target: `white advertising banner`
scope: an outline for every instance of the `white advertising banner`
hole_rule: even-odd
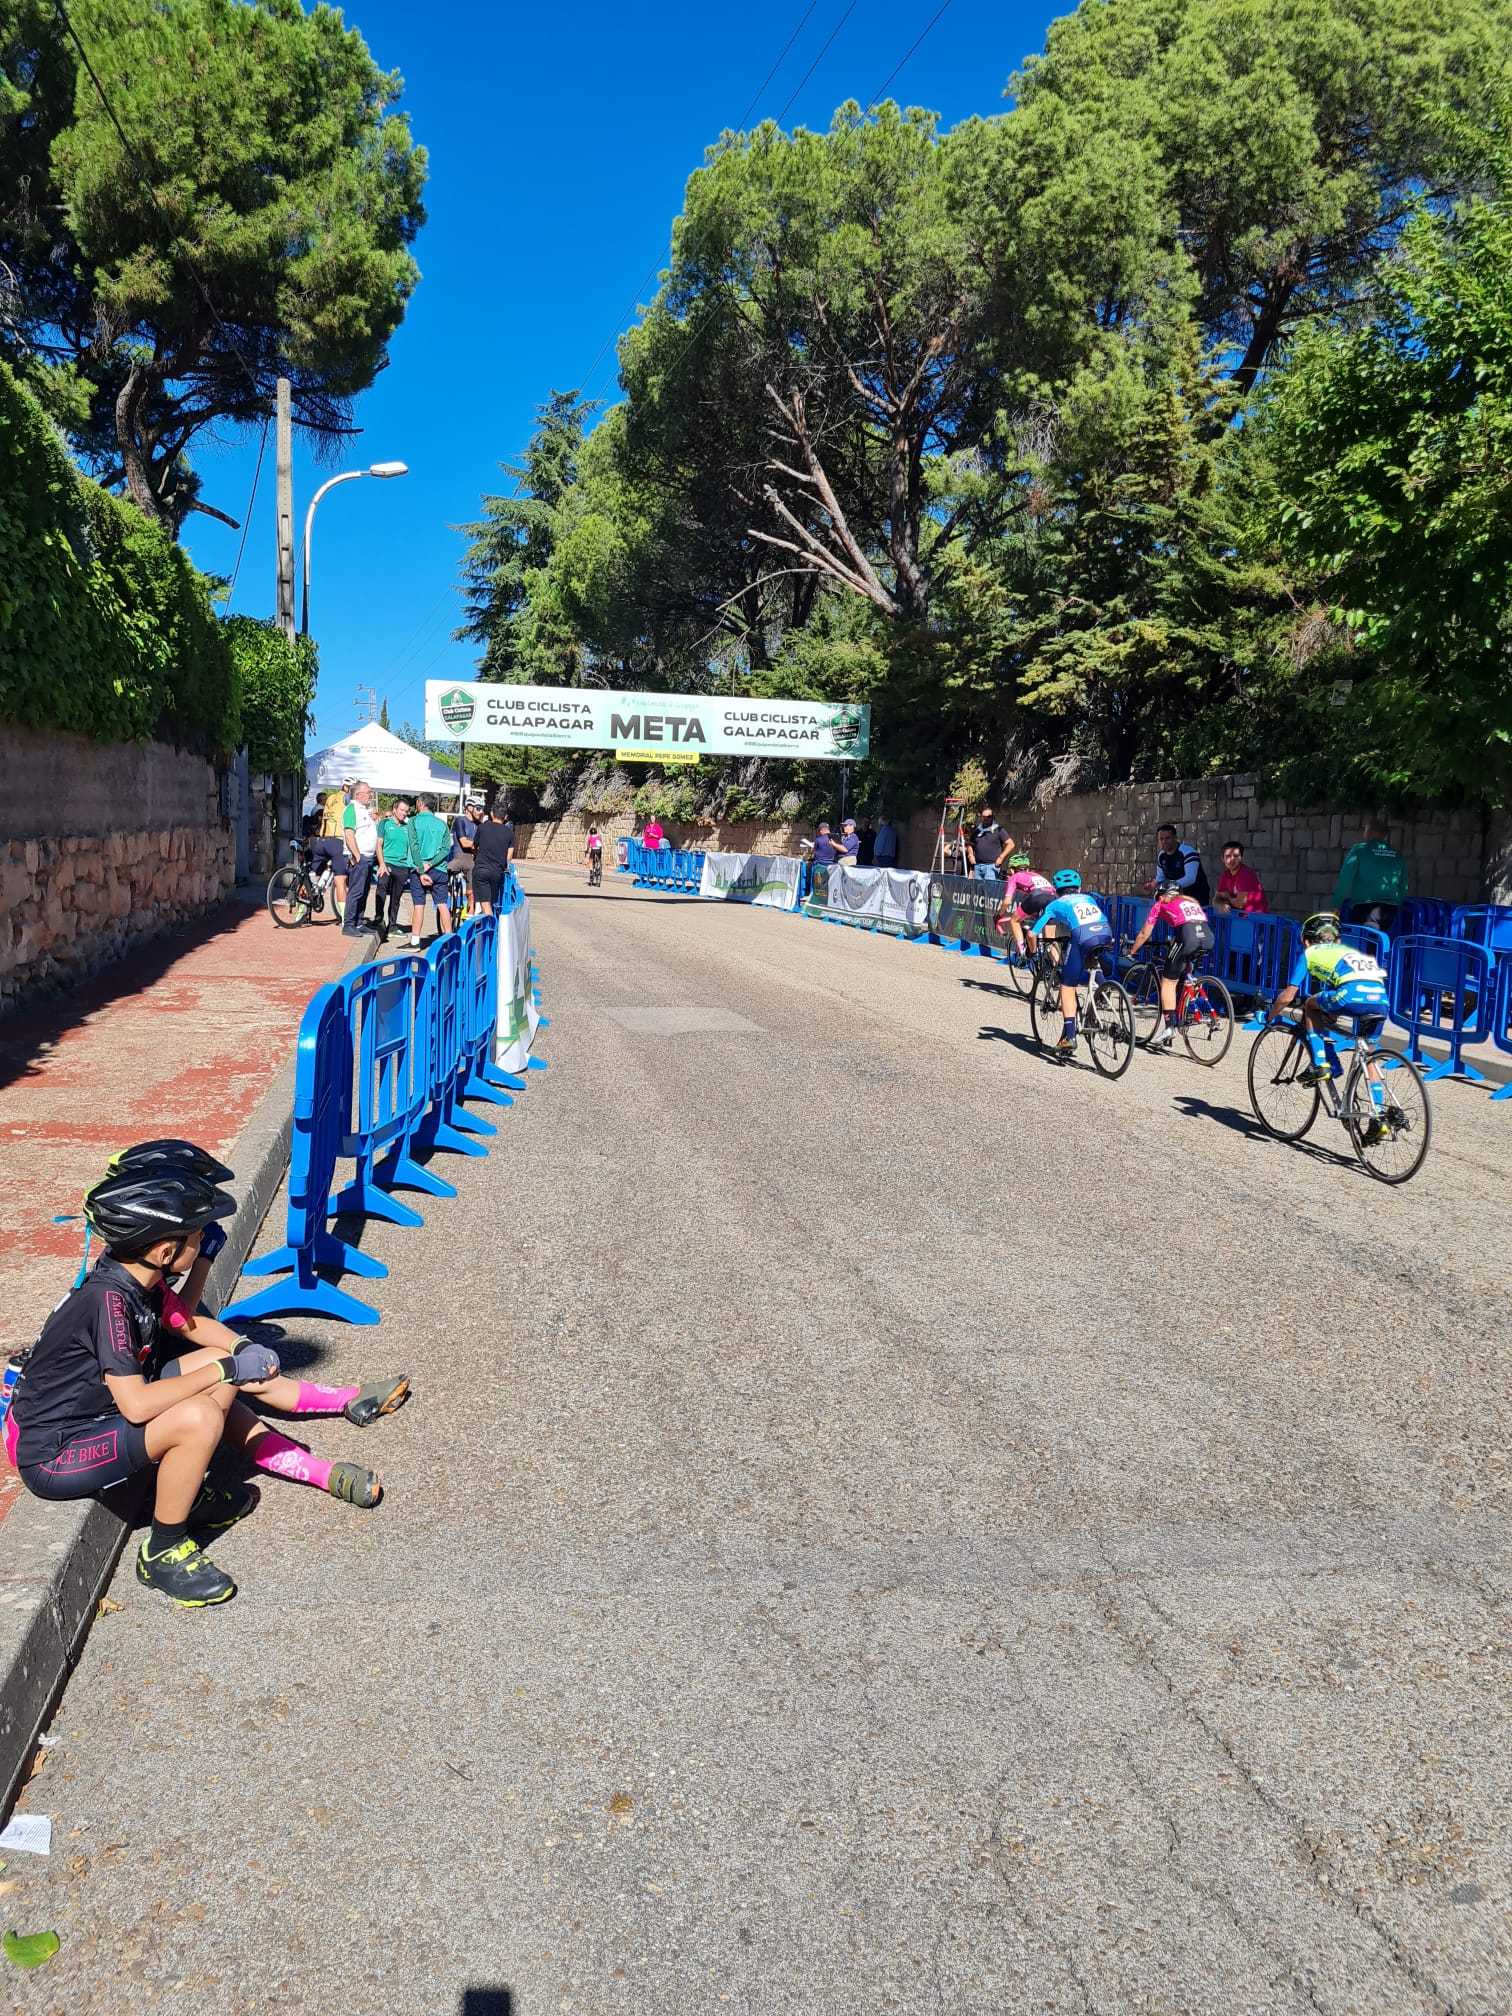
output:
[[[513,908],[498,915],[498,1011],[496,1027],[494,1061],[499,1068],[517,1073],[525,1070],[540,1017],[534,1002],[530,971],[530,913],[528,900],[522,894]]]
[[[796,910],[802,864],[796,857],[776,857],[730,852],[705,852],[699,892],[701,896],[787,910]]]
[[[861,922],[882,924],[918,936],[929,929],[929,874],[921,871],[904,871],[836,865],[827,870],[816,870],[815,906],[828,913]]]
[[[609,750],[648,763],[667,755],[757,755],[840,761],[864,759],[868,753],[870,708],[864,705],[782,701],[743,696],[723,697],[433,680],[426,682],[426,736],[462,742]]]

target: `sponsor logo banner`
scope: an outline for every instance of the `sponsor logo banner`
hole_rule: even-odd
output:
[[[1013,941],[994,930],[993,920],[1004,896],[1005,884],[1001,881],[987,882],[968,877],[933,875],[929,878],[929,931],[936,936],[957,939],[991,949],[1001,950]]]
[[[699,892],[701,896],[787,910],[796,909],[802,864],[798,859],[727,852],[705,852]]]
[[[919,872],[836,865],[815,870],[813,908],[857,921],[882,924],[910,935],[922,935],[929,929],[929,875]]]
[[[752,755],[840,761],[865,759],[869,751],[869,706],[772,700],[745,696],[676,695],[435,680],[426,682],[426,733],[431,737],[481,743],[608,750],[633,760],[663,762],[702,755]]]

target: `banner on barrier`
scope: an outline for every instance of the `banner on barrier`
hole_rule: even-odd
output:
[[[530,970],[530,923],[528,899],[522,896],[511,910],[499,914],[498,950],[499,958],[499,991],[494,1060],[499,1068],[517,1073],[526,1067],[540,1017],[534,1002]]]
[[[793,857],[756,855],[731,852],[704,852],[699,892],[702,897],[749,903],[761,907],[770,907],[791,911],[797,906],[801,861]]]
[[[924,872],[852,867],[839,864],[815,871],[814,905],[823,912],[858,922],[889,926],[917,936],[929,929],[929,875]]]
[[[994,919],[1004,897],[1005,883],[957,876],[931,875],[929,879],[928,919],[930,933],[940,937],[956,939],[992,950],[1001,950],[1012,941],[994,929]]]

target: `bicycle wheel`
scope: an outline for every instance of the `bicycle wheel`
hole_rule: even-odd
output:
[[[1385,1102],[1380,1109],[1375,1104],[1364,1060],[1357,1056],[1346,1081],[1341,1114],[1358,1160],[1372,1177],[1390,1185],[1402,1184],[1416,1174],[1426,1157],[1431,1137],[1431,1111],[1426,1084],[1419,1069],[1408,1058],[1387,1051],[1370,1054],[1385,1079]]]
[[[289,929],[307,922],[313,907],[313,892],[304,871],[293,867],[285,867],[276,871],[270,879],[267,889],[267,906],[275,924]]]
[[[1022,998],[1031,997],[1035,987],[1035,973],[1034,964],[1027,955],[1018,951],[1010,939],[1006,957],[1009,980],[1015,991]]]
[[[1252,1107],[1261,1126],[1278,1140],[1299,1141],[1314,1123],[1322,1100],[1317,1086],[1300,1083],[1299,1075],[1310,1063],[1307,1045],[1300,1033],[1282,1025],[1269,1025],[1257,1035],[1248,1059],[1248,1082]]]
[[[1121,982],[1130,1003],[1135,1040],[1146,1047],[1161,1025],[1160,982],[1158,972],[1153,964],[1141,963],[1128,968]]]
[[[1043,1049],[1050,1050],[1058,1040],[1063,1019],[1060,1012],[1057,991],[1053,1004],[1042,987],[1037,983],[1029,997],[1029,1011],[1031,1031],[1037,1044]]]
[[[1125,987],[1116,980],[1094,977],[1088,1014],[1083,1028],[1094,1067],[1105,1077],[1115,1079],[1123,1074],[1131,1061],[1136,1041],[1133,1005]]]
[[[1189,1055],[1204,1067],[1215,1067],[1227,1053],[1232,1041],[1234,1026],[1234,1011],[1232,998],[1225,984],[1218,979],[1204,976],[1193,981],[1181,1014],[1181,1034]]]

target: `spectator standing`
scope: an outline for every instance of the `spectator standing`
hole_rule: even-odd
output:
[[[395,800],[389,812],[378,821],[377,847],[375,860],[378,884],[376,919],[382,943],[397,932],[400,901],[408,887],[409,873],[409,801],[402,797]]]
[[[361,920],[374,871],[377,843],[377,827],[371,808],[372,790],[366,780],[357,780],[352,787],[352,795],[343,815],[343,838],[347,859],[347,893],[344,908],[343,934],[354,937],[364,935]]]
[[[336,913],[344,912],[347,887],[347,871],[348,857],[344,842],[343,824],[347,801],[345,790],[337,788],[327,792],[321,802],[317,837],[314,847],[315,866],[327,860],[333,869],[333,889]]]
[[[838,844],[840,859],[847,865],[857,865],[860,847],[860,839],[856,819],[847,817],[842,824],[842,835]]]
[[[967,843],[968,867],[975,880],[994,881],[1000,879],[1001,864],[1013,853],[1013,840],[996,821],[991,806],[983,805],[976,825]]]
[[[470,796],[466,801],[464,810],[451,820],[452,851],[448,864],[448,872],[460,874],[471,881],[476,831],[483,812],[482,800]]]
[[[1153,876],[1145,886],[1145,893],[1152,894],[1161,884],[1170,883],[1183,894],[1205,907],[1211,902],[1211,886],[1196,848],[1181,839],[1177,826],[1166,824],[1157,829],[1157,854]]]
[[[1235,838],[1224,843],[1222,851],[1223,867],[1216,899],[1217,905],[1240,915],[1248,915],[1264,911],[1268,907],[1259,875],[1244,862],[1244,844]]]
[[[839,851],[827,821],[820,821],[814,839],[800,843],[807,849],[811,850],[815,866],[827,868],[833,866],[838,857]]]
[[[879,822],[875,837],[873,851],[874,865],[880,868],[895,868],[898,860],[898,837],[896,829],[890,818],[884,815]]]
[[[650,851],[660,851],[666,844],[664,831],[658,819],[654,815],[643,824],[640,843]]]
[[[1363,838],[1350,849],[1342,862],[1332,905],[1344,920],[1360,922],[1391,932],[1401,905],[1407,901],[1409,890],[1407,867],[1401,856],[1389,843],[1385,823],[1373,817],[1366,822]]]
[[[477,912],[482,915],[493,914],[502,895],[512,855],[514,828],[496,809],[492,812],[483,814],[476,823],[473,859],[473,892]]]
[[[856,865],[863,867],[875,866],[875,833],[869,821],[862,823],[860,831],[860,845]]]
[[[413,949],[419,946],[427,896],[434,902],[439,933],[444,936],[451,928],[447,864],[451,853],[451,837],[445,821],[436,815],[433,799],[423,794],[416,800],[416,810],[409,823],[409,883],[412,907],[410,944]]]

